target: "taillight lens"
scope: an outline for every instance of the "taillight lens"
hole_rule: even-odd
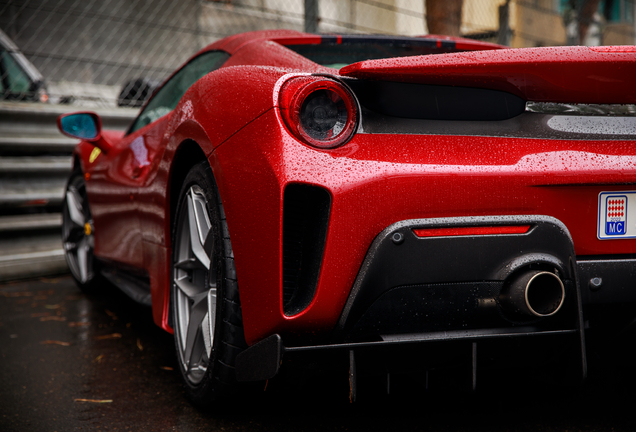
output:
[[[357,129],[359,115],[356,100],[350,90],[340,82],[321,76],[304,76],[291,79],[282,86],[280,93],[279,103],[282,116],[286,125],[295,136],[309,145],[324,149],[334,148],[342,145],[349,141]]]
[[[525,234],[530,230],[531,226],[529,225],[517,225],[513,226],[486,226],[464,227],[431,228],[413,229],[414,233],[419,237],[430,237],[453,236],[471,236],[494,235],[519,234]]]

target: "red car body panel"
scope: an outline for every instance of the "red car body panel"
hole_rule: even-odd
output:
[[[304,146],[285,133],[278,113],[272,110],[220,147],[211,161],[215,174],[219,172],[221,195],[229,198],[224,202],[232,239],[244,313],[246,338],[250,344],[272,333],[284,335],[310,331],[318,337],[327,335],[335,326],[371,241],[386,227],[401,220],[444,217],[539,214],[552,216],[564,222],[573,237],[577,255],[627,254],[636,252],[636,241],[601,241],[596,238],[598,192],[624,189],[626,180],[636,178],[636,148],[628,141],[569,141],[472,137],[408,136],[409,153],[404,155],[404,136],[359,133],[347,145],[335,150],[321,151]],[[290,318],[282,312],[281,228],[283,187],[294,182],[317,184],[329,190],[332,196],[332,212],[321,272],[314,300],[303,312]],[[255,156],[234,164],[233,152]],[[259,130],[266,132],[258,142],[248,139]],[[387,197],[383,200],[372,200],[368,197]],[[245,208],[258,209],[252,213]]]
[[[412,219],[465,216],[545,215],[560,219],[571,233],[577,255],[635,254],[636,240],[599,240],[596,235],[599,192],[630,189],[636,180],[636,150],[632,141],[614,140],[601,141],[468,136],[357,133],[344,147],[323,151],[301,143],[287,131],[277,106],[277,84],[287,73],[337,73],[333,70],[316,64],[274,42],[320,43],[320,37],[287,31],[270,31],[234,36],[211,45],[203,51],[221,49],[233,55],[223,67],[203,77],[187,91],[175,111],[121,139],[104,133],[115,149],[89,163],[92,145],[83,142],[76,150],[87,178],[87,190],[94,218],[97,256],[149,272],[154,321],[169,332],[171,198],[179,192],[172,190],[173,163],[187,143],[196,143],[211,165],[224,206],[233,247],[247,344],[252,344],[274,333],[311,340],[324,340],[335,328],[369,247],[378,234],[392,223]],[[504,50],[361,62],[341,69],[340,73],[347,76],[433,84],[448,84],[505,90],[532,100],[557,100],[614,103],[635,99],[633,84],[625,91],[626,79],[635,75],[633,54],[599,53],[583,48]],[[318,284],[311,304],[295,316],[286,316],[282,304],[282,213],[285,186],[295,183],[319,185],[331,194],[331,213]],[[492,49],[491,44],[467,43],[465,49]],[[616,63],[617,71],[607,71],[607,58]],[[591,67],[591,73],[580,74],[579,66]],[[597,78],[599,73],[611,77],[610,83]],[[609,101],[600,96],[600,89],[612,96]]]

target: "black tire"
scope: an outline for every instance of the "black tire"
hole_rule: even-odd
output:
[[[78,286],[85,292],[94,293],[101,287],[104,281],[100,273],[99,263],[95,258],[93,253],[94,247],[94,228],[83,176],[81,172],[73,172],[66,186],[62,210],[62,237],[66,260],[72,276]]]
[[[240,302],[232,249],[222,204],[208,162],[203,162],[194,166],[187,175],[181,188],[172,231],[172,260],[171,319],[180,372],[186,389],[186,394],[193,404],[201,408],[210,408],[213,402],[224,400],[238,389],[234,367],[237,355],[247,347],[244,337]],[[191,231],[191,220],[195,220],[195,230]],[[204,213],[207,210],[207,223]]]

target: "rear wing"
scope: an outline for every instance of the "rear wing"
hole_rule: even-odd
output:
[[[341,68],[339,75],[372,80],[480,88],[503,91],[513,94],[527,101],[599,104],[636,104],[636,46],[598,47],[550,47],[478,51],[363,61]]]

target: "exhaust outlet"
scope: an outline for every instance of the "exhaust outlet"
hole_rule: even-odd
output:
[[[565,291],[563,283],[559,277],[553,273],[545,271],[527,271],[514,278],[500,296],[500,300],[503,307],[510,312],[517,314],[533,317],[547,317],[555,314],[562,307],[565,297]]]

